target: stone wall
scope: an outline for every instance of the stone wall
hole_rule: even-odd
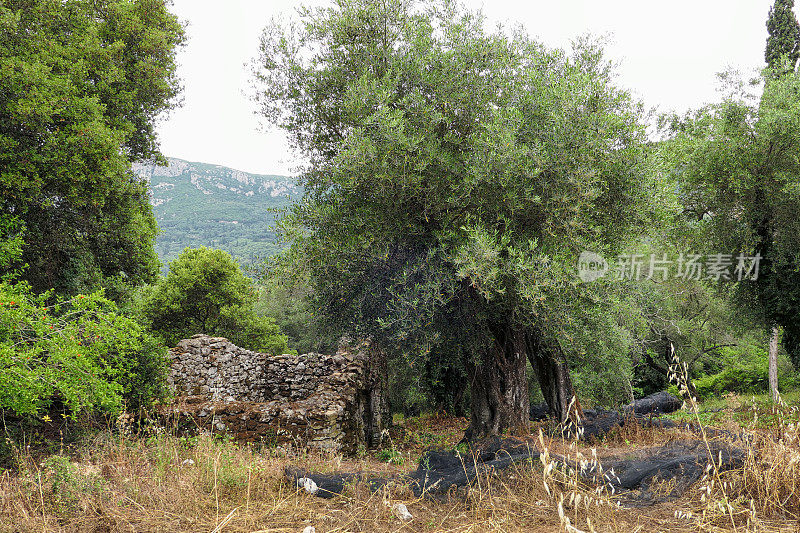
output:
[[[382,357],[379,351],[368,342],[354,343],[343,342],[335,355],[314,354],[272,356],[239,348],[224,338],[197,335],[180,342],[170,353],[172,360],[170,383],[177,396],[171,412],[183,426],[192,426],[209,431],[226,433],[238,440],[271,444],[291,444],[332,451],[353,452],[360,448],[379,445],[381,433],[388,423],[388,411],[383,393]]]

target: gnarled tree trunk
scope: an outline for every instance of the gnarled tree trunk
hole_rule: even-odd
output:
[[[527,355],[540,386],[543,395],[552,416],[562,422],[569,420],[575,421],[575,415],[583,415],[580,405],[575,394],[565,356],[557,343],[547,343],[538,332],[532,331],[525,335]],[[574,402],[572,410],[570,406],[574,397]]]
[[[509,430],[528,432],[529,425],[529,393],[526,375],[526,349],[524,332],[505,325],[492,330],[495,342],[485,353],[481,362],[473,370],[471,389],[471,401],[472,409],[470,425],[464,439],[473,441],[494,435],[499,435]]]

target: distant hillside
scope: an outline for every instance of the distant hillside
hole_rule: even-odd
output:
[[[134,173],[150,182],[151,200],[161,233],[157,238],[156,249],[164,265],[176,258],[185,247],[207,246],[228,251],[245,266],[279,251],[274,232],[270,229],[276,215],[270,208],[284,208],[301,197],[303,191],[291,179],[283,176],[250,174],[221,166],[169,158],[169,165],[134,164]]]

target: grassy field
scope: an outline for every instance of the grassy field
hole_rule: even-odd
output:
[[[713,472],[677,500],[639,508],[620,506],[616,495],[599,493],[537,463],[519,466],[508,475],[483,477],[466,493],[442,502],[415,498],[406,486],[392,486],[372,495],[365,486],[351,485],[343,496],[328,500],[306,494],[285,481],[283,470],[288,464],[325,472],[354,471],[401,473],[414,469],[425,447],[454,447],[468,421],[435,415],[397,421],[389,447],[352,458],[281,448],[242,446],[211,436],[181,438],[161,429],[133,436],[110,430],[95,432],[76,443],[50,453],[38,453],[18,444],[15,448],[15,466],[0,475],[0,532],[58,531],[114,531],[301,532],[310,525],[317,532],[428,531],[455,532],[512,531],[618,531],[626,533],[664,531],[799,531],[800,523],[800,448],[797,398],[776,408],[763,398],[754,400],[730,396],[724,403],[701,405],[698,413],[717,426],[748,432],[749,459],[742,469],[717,475]],[[677,430],[654,430],[630,426],[610,434],[599,442],[583,443],[545,437],[536,447],[574,458],[615,455],[692,436]],[[401,520],[395,504],[403,503],[414,518]],[[695,417],[699,414],[681,413],[675,417]]]

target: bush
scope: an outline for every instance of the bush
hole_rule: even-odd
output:
[[[102,291],[89,295],[81,295],[49,305],[52,293],[34,296],[26,283],[1,282],[0,287],[0,408],[7,408],[21,415],[38,413],[57,401],[64,404],[74,415],[86,410],[96,410],[113,414],[119,412],[124,404],[133,409],[148,405],[166,395],[166,351],[136,320],[121,315],[113,302],[105,298]]]
[[[45,506],[55,513],[61,516],[67,516],[75,514],[80,511],[81,500],[92,496],[102,494],[103,490],[102,480],[98,473],[82,471],[78,464],[71,462],[69,458],[59,455],[53,455],[44,460],[41,465],[42,470],[40,475],[42,495],[45,499]]]
[[[169,346],[174,346],[181,340],[200,333],[225,337],[240,347],[276,354],[288,352],[286,337],[272,318],[260,316],[255,311],[257,295],[253,285],[230,255],[223,251],[203,247],[195,249],[187,248],[178,258],[170,263],[168,275],[160,279],[156,285],[144,291],[141,297],[141,314],[153,332],[160,336]]]
[[[698,399],[703,400],[720,396],[727,392],[734,392],[740,394],[759,394],[768,391],[769,386],[768,375],[768,356],[764,354],[754,358],[741,360],[740,362],[732,361],[719,373],[703,377],[693,381],[697,391]],[[779,365],[779,390],[789,390],[798,387],[798,378],[791,369],[789,362],[782,361],[787,364]]]

